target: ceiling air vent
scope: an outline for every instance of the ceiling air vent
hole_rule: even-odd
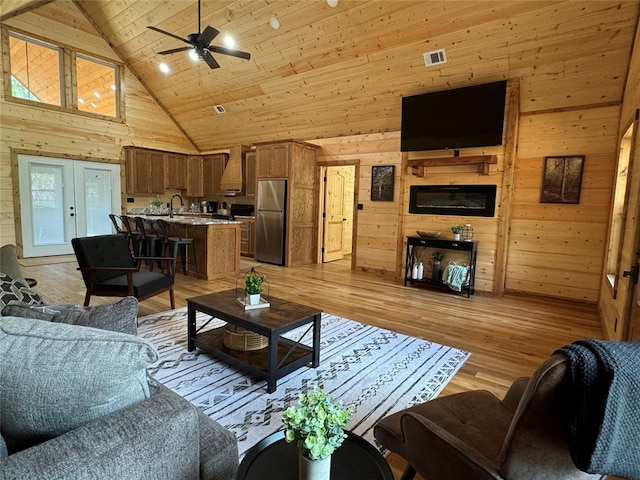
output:
[[[426,67],[434,66],[435,65],[447,63],[447,57],[444,49],[435,50],[430,52],[423,53],[424,60]]]
[[[216,105],[212,107],[217,114],[222,114],[226,113],[226,112],[225,108],[221,105]]]

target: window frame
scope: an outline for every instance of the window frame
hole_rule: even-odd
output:
[[[120,123],[125,123],[125,115],[124,80],[125,73],[124,64],[105,57],[44,38],[38,35],[2,25],[0,29],[2,46],[7,67],[4,71],[4,101],[55,111],[69,113],[86,117]],[[11,35],[58,49],[61,53],[61,97],[63,101],[63,106],[54,105],[13,96],[11,88],[11,67],[9,45],[9,39]],[[76,55],[80,55],[85,58],[115,68],[116,102],[116,113],[115,117],[78,109],[77,84]]]

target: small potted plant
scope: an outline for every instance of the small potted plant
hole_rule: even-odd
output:
[[[330,459],[335,449],[339,447],[347,436],[344,432],[344,428],[355,409],[354,405],[344,408],[342,402],[334,402],[326,393],[316,386],[313,390],[305,394],[300,395],[299,400],[300,407],[290,406],[283,414],[283,422],[286,428],[285,438],[288,443],[296,442],[299,453],[299,480],[319,480],[323,479],[330,480]]]
[[[263,290],[263,283],[266,279],[266,277],[260,274],[252,267],[250,271],[245,275],[245,286],[246,300],[247,304],[252,305],[257,305],[260,301],[260,295]]]
[[[460,240],[462,231],[463,231],[463,226],[461,225],[455,225],[451,227],[451,230],[453,234],[454,238],[454,240]]]
[[[151,200],[151,202],[152,210],[156,211],[161,209],[163,204],[163,201],[158,197],[157,197]]]
[[[444,254],[442,252],[434,251],[431,256],[432,264],[432,281],[439,283],[441,283],[442,279],[442,267],[441,262],[444,258]]]

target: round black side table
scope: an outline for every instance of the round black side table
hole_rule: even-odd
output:
[[[284,431],[279,431],[262,440],[248,451],[241,462],[236,475],[236,480],[298,480],[298,450],[295,443],[288,444],[284,438]],[[360,437],[350,432],[346,432],[348,436],[343,443],[333,454],[331,460],[331,480],[393,480],[392,471],[383,456],[371,444]]]

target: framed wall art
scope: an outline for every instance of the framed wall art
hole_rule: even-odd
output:
[[[372,169],[371,198],[372,201],[393,201],[394,191],[394,165],[388,166],[373,166]]]
[[[540,203],[556,203],[579,204],[585,155],[576,155],[574,156],[561,156],[545,157]]]

